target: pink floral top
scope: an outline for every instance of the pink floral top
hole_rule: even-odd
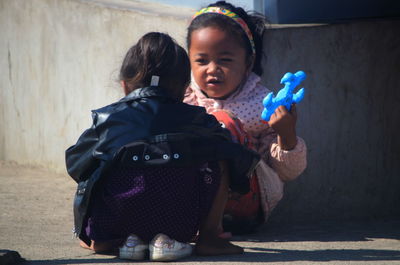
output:
[[[262,159],[256,170],[260,186],[261,203],[266,221],[273,209],[281,199],[283,195],[283,191],[284,181],[294,180],[303,172],[306,167],[306,146],[303,138],[297,137],[297,144],[294,149],[287,151],[281,149],[277,142],[277,136],[271,127],[261,122],[260,116],[263,109],[262,100],[270,91],[260,83],[260,77],[252,72],[243,87],[231,95],[229,98],[222,100],[208,98],[203,94],[198,86],[193,79],[191,85],[186,92],[184,102],[192,105],[196,105],[205,107],[208,113],[222,109],[226,110],[237,116],[250,136],[257,152],[261,155]]]

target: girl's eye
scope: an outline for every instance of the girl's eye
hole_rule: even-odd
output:
[[[223,62],[231,62],[234,60],[231,58],[221,58],[220,61]]]
[[[195,60],[196,63],[201,64],[206,64],[206,60],[202,58],[199,58]]]

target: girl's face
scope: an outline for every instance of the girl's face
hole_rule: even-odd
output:
[[[240,86],[243,80],[247,77],[251,64],[247,58],[245,49],[239,44],[237,39],[216,27],[207,27],[196,30],[192,32],[189,50],[189,56],[193,75],[196,82],[204,93],[211,98],[224,98],[228,96]]]

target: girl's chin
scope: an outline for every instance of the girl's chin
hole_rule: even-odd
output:
[[[208,98],[219,99],[224,99],[229,93],[223,93],[225,92],[224,87],[221,83],[219,84],[212,83],[208,83],[201,89],[204,95],[205,94]]]
[[[226,98],[226,95],[219,93],[213,93],[207,92],[206,95],[208,98],[217,99],[221,99],[221,100]]]

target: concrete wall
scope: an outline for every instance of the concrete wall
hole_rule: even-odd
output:
[[[122,92],[117,81],[119,68],[126,52],[144,33],[151,31],[167,32],[183,44],[187,22],[192,12],[186,9],[181,11],[168,7],[162,8],[163,14],[153,13],[153,10],[159,11],[160,7],[155,8],[152,4],[142,5],[128,1],[113,1],[113,6],[107,6],[101,1],[45,0],[0,0],[0,51],[1,55],[0,66],[2,73],[0,77],[1,94],[0,121],[0,160],[15,160],[21,163],[40,164],[60,171],[64,171],[64,150],[75,142],[83,129],[89,127],[91,121],[90,110],[112,102],[123,96]]]
[[[268,87],[279,88],[279,77],[287,71],[303,70],[309,75],[303,85],[308,89],[304,101],[299,104],[298,134],[304,138],[308,145],[308,168],[300,178],[286,187],[286,196],[272,217],[270,221],[289,222],[302,220],[321,219],[331,220],[335,219],[368,218],[391,216],[400,216],[400,139],[398,130],[400,122],[400,21],[363,21],[344,24],[306,28],[291,28],[272,30],[265,36],[266,50],[264,82]]]
[[[288,222],[393,216],[400,216],[400,165],[400,140],[396,133],[400,117],[400,87],[399,83],[400,61],[400,21],[364,21],[327,26],[272,29],[265,35],[265,73],[262,80],[269,88],[280,89],[279,80],[283,73],[302,69],[309,75],[304,84],[307,89],[306,97],[299,106],[298,133],[306,140],[309,150],[309,167],[299,179],[287,185],[285,197],[271,218],[272,222]],[[184,45],[185,30],[193,10],[154,6],[130,1],[113,1],[113,7],[100,0],[81,1],[75,0],[1,0],[0,5],[0,102],[0,160],[14,160],[20,163],[42,165],[60,172],[64,172],[64,150],[75,142],[82,131],[90,125],[90,110],[111,102],[121,97],[122,93],[116,81],[120,64],[126,51],[140,36],[149,31],[167,32]]]

